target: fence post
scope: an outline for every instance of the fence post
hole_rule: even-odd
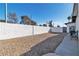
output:
[[[34,26],[32,24],[32,35],[34,35]]]

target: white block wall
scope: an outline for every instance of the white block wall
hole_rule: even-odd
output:
[[[61,27],[54,27],[50,29],[52,30],[50,31],[55,32],[63,32],[63,28]]]
[[[38,34],[47,33],[50,29],[50,27],[46,27],[40,26],[34,26],[34,34]]]
[[[78,31],[78,39],[79,39],[79,15],[77,16],[77,19],[76,19],[76,31]],[[79,14],[79,13],[78,13]]]
[[[7,39],[5,38],[9,39],[7,38],[13,38],[17,37],[26,36],[32,35],[32,26],[27,25],[29,26],[25,25],[15,24],[10,24],[0,23],[0,39]]]
[[[0,40],[13,38],[20,37],[33,35],[45,33],[49,32],[50,28],[50,27],[36,26],[27,25],[17,24],[4,23],[0,23]],[[62,28],[52,28],[52,32],[62,32]]]

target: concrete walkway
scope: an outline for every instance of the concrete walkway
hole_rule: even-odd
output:
[[[64,56],[79,56],[79,41],[77,40],[71,40],[70,35],[69,37],[69,33],[64,39],[62,43],[57,47],[55,52],[57,55]]]

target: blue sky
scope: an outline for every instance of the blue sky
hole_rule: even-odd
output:
[[[5,19],[5,7],[4,9],[5,5],[6,4],[0,3],[0,19],[3,19],[1,20]]]
[[[35,21],[39,24],[47,23],[45,22],[51,20],[56,24],[54,25],[58,25],[63,26],[66,21],[67,23],[67,17],[71,15],[73,6],[73,4],[61,3],[9,3],[8,6],[8,13],[16,13],[18,17],[18,21],[19,19],[20,21],[21,17],[19,17],[24,15],[25,16],[26,15],[30,17],[31,19]],[[0,18],[3,18],[3,13],[4,15],[3,9],[5,8],[1,8],[5,5],[1,5],[3,6],[0,6],[0,11],[1,15],[0,13]]]

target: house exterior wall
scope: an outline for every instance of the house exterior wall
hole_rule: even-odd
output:
[[[74,3],[72,14],[72,16],[77,16],[78,14],[78,3]]]
[[[79,15],[76,20],[76,31],[78,31],[78,39],[79,37]]]
[[[72,26],[75,26],[75,23],[69,23],[71,24],[67,24],[67,32],[68,34],[70,30],[68,29]]]
[[[63,32],[63,28],[61,27],[52,27],[51,30],[53,32]]]
[[[33,35],[45,33],[49,32],[50,28],[50,27],[39,26],[35,26],[27,25],[18,24],[4,23],[0,23],[0,40],[13,38],[20,37]],[[63,32],[62,29],[64,28],[52,28],[52,32]]]
[[[76,31],[78,31],[78,39],[79,37],[79,3],[77,9],[78,7],[78,14],[76,20]]]

